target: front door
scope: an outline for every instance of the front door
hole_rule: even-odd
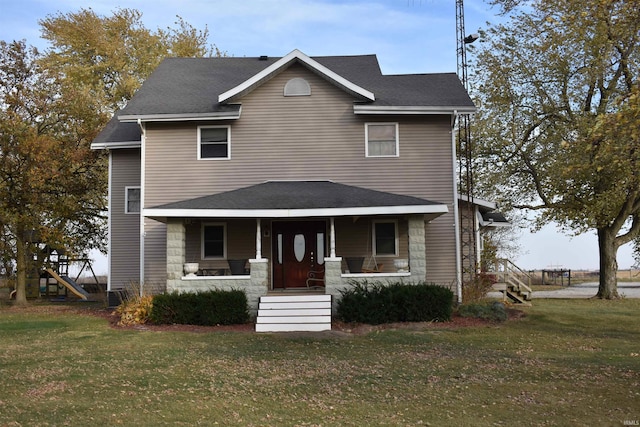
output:
[[[274,289],[301,288],[324,286],[324,259],[326,252],[326,221],[287,221],[285,222],[273,222],[272,229],[273,285]]]

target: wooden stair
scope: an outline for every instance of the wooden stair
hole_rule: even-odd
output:
[[[529,274],[515,265],[510,260],[504,259],[498,259],[496,262],[495,271],[491,272],[496,275],[497,282],[493,286],[494,290],[502,292],[504,301],[509,300],[513,303],[530,306],[533,292],[530,286],[531,279]],[[529,283],[528,285],[525,281]]]
[[[305,331],[326,331],[331,330],[331,295],[317,294],[302,294],[300,295],[269,295],[261,297],[256,322],[256,332],[282,332]]]

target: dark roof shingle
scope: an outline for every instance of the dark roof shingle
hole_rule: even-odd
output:
[[[239,85],[267,68],[281,58],[270,58],[263,60],[256,58],[168,58],[163,61],[144,83],[120,114],[125,115],[182,114],[190,113],[197,114],[219,112],[234,107],[218,103],[218,95]],[[312,59],[353,83],[374,93],[377,99],[370,105],[379,106],[425,106],[429,107],[474,106],[457,76],[453,73],[394,75],[382,75],[375,55],[362,55],[360,56],[343,56],[313,57]]]
[[[208,209],[249,210],[294,209],[333,209],[363,207],[440,205],[440,203],[414,197],[366,189],[359,187],[341,184],[329,181],[269,181],[257,185],[197,198],[157,206],[151,209]]]
[[[121,119],[125,117],[133,122],[139,118],[176,117],[228,114],[231,119],[233,114],[239,114],[239,105],[231,103],[227,104],[218,102],[218,96],[240,85],[282,59],[275,57],[263,59],[256,57],[245,58],[226,57],[222,58],[166,58],[148,78],[123,110],[115,115]],[[376,55],[359,55],[355,56],[327,56],[310,58],[350,82],[374,94],[375,101],[367,102],[354,98],[357,104],[375,107],[394,107],[443,108],[473,108],[474,105],[455,73],[392,75],[382,75]],[[114,118],[94,141],[94,147],[101,148],[106,144],[140,140],[140,132],[136,124],[119,122]],[[302,60],[293,60],[306,66]]]

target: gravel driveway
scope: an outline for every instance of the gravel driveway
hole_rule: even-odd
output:
[[[562,299],[571,298],[590,298],[596,296],[598,289],[598,282],[587,282],[557,290],[547,291],[535,291],[533,295],[533,299],[552,298],[558,298]],[[618,291],[621,297],[630,298],[640,298],[640,282],[618,282]],[[491,292],[487,295],[492,298],[502,298],[502,292]]]

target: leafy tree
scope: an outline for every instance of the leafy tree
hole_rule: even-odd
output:
[[[59,97],[59,82],[38,65],[39,53],[34,48],[27,48],[25,42],[8,43],[0,41],[0,144],[0,220],[4,258],[15,259],[17,302],[26,303],[25,284],[27,275],[37,267],[35,260],[41,260],[42,241],[54,248],[71,247],[78,251],[101,246],[104,240],[104,226],[100,216],[105,207],[103,193],[106,189],[104,162],[99,161],[99,154],[89,150],[89,142],[97,131],[85,132],[80,122],[81,118],[74,116],[74,109],[66,107],[67,103],[73,103],[75,99]]]
[[[0,201],[0,254],[5,273],[15,267],[17,303],[26,303],[25,283],[27,275],[41,268],[43,250],[47,248],[66,248],[80,254],[92,248],[104,249],[107,178],[107,163],[103,153],[90,150],[90,143],[116,110],[122,107],[164,57],[175,55],[184,56],[201,56],[207,54],[223,54],[214,46],[206,47],[208,31],[197,31],[178,17],[178,29],[150,31],[141,24],[141,14],[134,10],[122,9],[107,17],[99,16],[89,9],[83,9],[78,12],[47,17],[41,21],[43,37],[51,42],[51,48],[43,55],[23,41],[8,43],[0,40]]]
[[[142,15],[139,11],[131,9],[118,9],[110,16],[100,16],[90,9],[83,9],[73,13],[52,15],[40,21],[42,29],[42,37],[52,44],[44,61],[45,67],[63,73],[66,85],[86,91],[94,100],[93,111],[103,113],[108,119],[118,109],[122,108],[149,75],[164,58],[172,56],[187,57],[198,57],[222,53],[214,46],[207,47],[208,30],[198,31],[178,16],[178,29],[150,31],[142,24]]]
[[[553,220],[576,233],[597,230],[600,259],[600,281],[598,295],[601,299],[618,297],[616,276],[617,266],[616,255],[619,247],[633,240],[640,232],[640,119],[639,115],[640,11],[634,3],[622,0],[539,0],[531,2],[512,0],[495,0],[511,15],[505,24],[494,26],[484,34],[484,44],[478,51],[475,81],[481,107],[474,131],[477,143],[477,174],[486,189],[492,188],[502,195],[502,205],[539,212],[539,225]]]

